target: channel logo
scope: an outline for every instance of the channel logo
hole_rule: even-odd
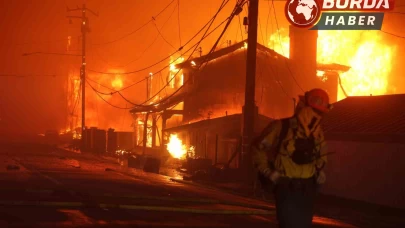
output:
[[[384,12],[394,10],[394,0],[287,0],[285,7],[285,14],[288,21],[294,26],[302,28],[308,28],[312,30],[381,30],[384,17]]]

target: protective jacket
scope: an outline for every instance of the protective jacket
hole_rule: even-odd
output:
[[[322,170],[327,161],[326,152],[326,145],[323,132],[320,125],[321,118],[311,107],[303,107],[293,117],[289,118],[289,126],[283,139],[280,139],[280,133],[282,128],[282,124],[281,120],[276,120],[270,123],[262,140],[255,145],[253,145],[253,161],[258,171],[265,175],[267,175],[275,169],[284,176],[291,178],[309,178],[314,176],[318,170]],[[313,136],[315,145],[313,151],[319,155],[309,164],[296,164],[291,157],[296,148],[296,138],[307,138]],[[279,141],[281,140],[278,151],[275,151]]]

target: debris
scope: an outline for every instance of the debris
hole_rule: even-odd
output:
[[[114,170],[110,168],[106,168],[105,171],[114,171]]]

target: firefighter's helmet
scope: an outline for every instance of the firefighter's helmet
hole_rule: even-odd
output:
[[[327,92],[322,89],[316,88],[306,92],[304,97],[306,105],[311,107],[314,109],[323,113],[327,113],[332,107],[329,102],[329,96]]]

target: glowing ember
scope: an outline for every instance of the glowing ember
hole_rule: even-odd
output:
[[[348,72],[341,74],[342,85],[349,96],[383,95],[388,93],[388,82],[391,71],[391,65],[396,48],[384,43],[377,31],[364,31],[360,32],[350,31],[319,31],[317,59],[319,63],[334,63],[351,66],[352,67]],[[269,43],[269,47],[282,55],[289,57],[289,43],[288,30],[280,29],[280,37],[277,32],[271,35]],[[343,94],[339,89],[338,100],[345,98]]]
[[[187,151],[187,150],[186,146],[182,144],[182,140],[179,139],[177,135],[178,134],[171,134],[170,137],[169,142],[167,145],[167,149],[173,158],[177,158],[178,159],[182,158],[186,155]]]
[[[111,85],[114,89],[118,90],[116,89],[121,89],[123,86],[123,82],[119,76],[117,75],[113,81],[112,80]]]
[[[169,72],[169,76],[168,81],[170,81],[170,86],[171,88],[175,88],[175,85],[178,84],[183,85],[183,74],[181,69],[177,69],[176,66],[178,64],[183,62],[184,60],[183,56],[176,59],[173,59],[173,57],[171,57],[170,64]]]

